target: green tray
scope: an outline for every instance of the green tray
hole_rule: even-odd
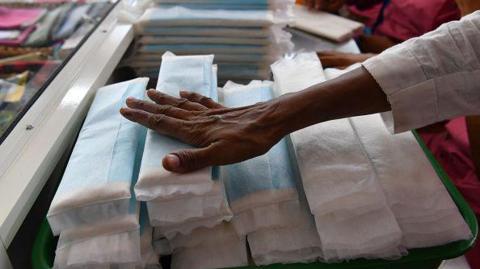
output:
[[[359,259],[346,262],[328,264],[319,262],[308,264],[292,264],[284,265],[278,264],[262,267],[266,269],[343,269],[378,269],[382,268],[395,269],[424,269],[437,268],[440,264],[442,260],[454,258],[462,255],[472,247],[477,237],[478,231],[478,224],[474,213],[437,161],[435,159],[416,132],[414,134],[432,165],[453,199],[472,232],[474,238],[467,240],[459,241],[436,247],[409,250],[409,254],[397,260],[371,260]],[[54,237],[46,220],[45,219],[41,226],[38,234],[35,240],[32,255],[32,264],[34,269],[48,269],[52,268],[55,253],[56,243],[56,238]],[[241,267],[244,269],[255,267]]]

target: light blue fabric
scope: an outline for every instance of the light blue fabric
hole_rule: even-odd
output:
[[[273,24],[273,18],[269,12],[262,10],[209,10],[209,11],[190,9],[178,6],[169,8],[155,7],[146,10],[146,11],[139,20],[136,26],[141,28],[151,26],[215,26],[246,27],[256,27],[269,26]]]
[[[272,191],[286,189],[295,189],[295,179],[290,160],[286,140],[282,139],[281,141],[271,148],[269,152],[261,156],[239,163],[221,167],[222,171],[221,173],[226,187],[227,196],[231,206],[233,207],[236,201],[240,199],[245,198],[254,193],[264,191]],[[239,107],[267,101],[273,98],[271,83],[270,86],[261,85],[255,86],[250,85],[242,87],[242,86],[224,90],[224,104],[228,107]]]
[[[149,35],[172,36],[200,36],[235,37],[256,37],[267,38],[271,36],[271,32],[267,28],[259,27],[239,27],[231,28],[233,27],[215,26],[173,26],[165,27],[147,26],[142,29],[138,29],[138,34]]]
[[[141,157],[146,132],[145,128],[124,118],[120,115],[119,110],[125,103],[126,98],[130,96],[143,100],[149,78],[140,78],[129,81],[110,85],[99,89],[91,106],[81,130],[61,182],[53,200],[48,215],[49,220],[55,235],[62,230],[82,224],[89,223],[127,213],[136,208],[136,202],[131,197],[131,188],[138,175],[139,158]]]
[[[217,101],[217,96],[216,71],[214,75],[213,64],[214,55],[198,56],[176,56],[170,53],[166,53],[162,58],[162,64],[159,73],[159,77],[157,86],[157,90],[178,97],[181,90],[187,90],[194,91],[202,95],[210,97]]]
[[[226,53],[230,53],[234,54],[243,53],[266,53],[269,51],[268,46],[260,45],[243,45],[203,44],[169,44],[167,45],[145,45],[140,47],[139,51],[147,53],[161,53],[169,51],[180,54],[203,54]]]
[[[135,193],[138,199],[142,201],[148,201],[159,198],[164,198],[179,192],[184,193],[188,193],[191,191],[204,191],[204,189],[198,190],[192,190],[185,188],[185,185],[192,184],[199,181],[203,182],[202,187],[211,188],[211,183],[212,176],[211,169],[207,169],[185,174],[174,174],[164,169],[162,165],[162,159],[169,153],[182,149],[188,149],[192,147],[179,141],[164,135],[161,135],[149,129],[147,136],[147,140],[141,166],[140,178],[135,187]],[[170,95],[178,97],[181,90],[189,90],[211,98],[217,101],[217,86],[216,69],[213,65],[213,55],[183,56],[177,56],[168,52],[163,55],[158,78],[157,90]]]
[[[186,8],[195,9],[205,9],[212,10],[210,9],[232,10],[267,10],[269,9],[269,5],[255,4],[245,5],[232,3],[234,4],[217,3],[219,4],[211,3],[203,3],[198,4],[190,3],[183,3],[179,4],[162,4],[162,7],[166,7],[181,6]]]

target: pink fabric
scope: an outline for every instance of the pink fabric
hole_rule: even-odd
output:
[[[404,41],[408,39],[422,35],[435,29],[442,24],[449,21],[460,19],[460,12],[454,0],[392,0],[386,9],[384,14],[385,20],[377,29],[375,34],[387,36],[398,41]]]
[[[12,8],[0,7],[0,29],[17,29],[27,27],[33,24],[43,15],[45,11],[44,9],[32,8],[27,9],[21,8]]]
[[[475,167],[471,157],[470,148],[465,118],[462,117],[448,122],[435,125],[436,128],[424,128],[418,132],[456,186],[460,191],[471,207],[479,218],[480,214],[480,181],[475,172]],[[466,256],[471,268],[480,268],[480,246],[478,243],[472,250],[468,252]]]
[[[23,44],[32,32],[36,27],[35,25],[32,25],[25,29],[24,29],[18,37],[14,39],[0,39],[0,45],[5,46],[19,46]]]
[[[362,18],[362,22],[368,27],[372,27],[376,21],[379,15],[381,8],[382,4],[377,4],[370,8],[364,10],[360,9],[355,6],[348,6],[347,8],[350,13],[357,17],[358,17]]]
[[[460,19],[460,12],[454,0],[391,0],[384,12],[384,20],[376,30],[375,34],[386,36],[391,38],[400,42],[415,37],[422,35],[435,29],[443,23],[454,20]],[[364,22],[368,27],[372,27],[379,15],[382,4],[377,4],[371,8],[364,10],[359,9],[352,5],[348,6],[349,12],[356,16],[366,18]]]

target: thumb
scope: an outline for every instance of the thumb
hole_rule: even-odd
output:
[[[205,148],[193,149],[184,150],[168,154],[164,158],[162,163],[165,169],[177,173],[185,173],[194,171],[205,167],[220,164],[215,162],[215,158],[217,155],[216,148],[213,144]]]

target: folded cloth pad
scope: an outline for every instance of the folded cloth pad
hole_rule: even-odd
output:
[[[94,268],[108,268],[115,265],[121,268],[129,268],[138,265],[142,263],[141,255],[140,236],[139,213],[139,204],[133,197],[130,199],[129,214],[119,218],[115,218],[62,231],[58,242],[54,264],[54,269]]]
[[[202,26],[176,26],[161,28],[154,26],[136,27],[136,33],[140,35],[149,36],[176,36],[183,37],[181,36],[212,37],[220,37],[224,38],[228,37],[233,38],[269,38],[271,35],[271,30],[267,27],[233,27],[222,26],[220,24],[216,26],[200,27]]]
[[[161,162],[164,156],[174,151],[191,147],[172,138],[149,131],[147,135],[147,139],[141,168],[139,180],[135,187],[136,198],[147,203],[151,223],[167,237],[172,237],[178,232],[187,234],[196,227],[207,226],[211,227],[224,220],[232,217],[226,201],[222,181],[213,179],[211,167],[185,174],[174,174],[164,169]],[[188,89],[217,100],[216,68],[212,64],[214,55],[198,56],[176,56],[170,53],[166,53],[162,60],[157,87],[158,90],[173,96],[179,96],[180,90]]]
[[[196,37],[194,36],[188,37],[170,36],[172,37],[164,36],[153,37],[151,36],[144,36],[137,41],[141,44],[186,44],[184,43],[193,44],[219,44],[242,45],[269,45],[271,41],[267,38],[249,38],[227,37]]]
[[[298,198],[294,179],[289,158],[286,141],[281,139],[267,154],[239,163],[221,167],[221,176],[224,181],[229,203],[234,214],[233,223],[238,233],[242,235],[261,229],[268,229],[276,227],[285,227],[291,225],[291,218],[283,212],[290,209],[292,203],[296,202]],[[259,102],[270,100],[273,96],[272,89],[272,81],[253,81],[248,85],[244,86],[228,82],[223,89],[223,103],[228,107],[239,107],[253,104]]]
[[[279,263],[313,262],[322,257],[321,244],[319,236],[317,232],[314,220],[307,206],[298,202],[288,213],[295,225],[287,228],[280,228],[266,229],[250,233],[247,237],[253,259],[256,265],[265,265]]]
[[[384,195],[373,168],[367,157],[355,132],[348,119],[343,119],[318,124],[296,132],[290,135],[294,147],[303,185],[310,209],[314,215],[317,228],[322,244],[323,258],[327,260],[349,259],[362,257],[369,258],[386,258],[399,257],[403,252],[400,246],[401,233],[398,224],[388,206]],[[321,66],[316,55],[309,57],[300,57],[292,59],[284,59],[272,66],[277,90],[279,94],[290,92],[294,89],[300,90],[304,87],[308,87],[319,82],[321,76]],[[311,84],[302,79],[298,79],[298,87],[286,80],[295,78],[296,74],[303,74],[302,77],[311,78]],[[317,66],[309,71],[308,66]]]
[[[259,11],[211,10],[208,12],[201,10],[190,9],[177,6],[177,7],[168,8],[154,7],[147,9],[136,25],[136,28],[141,31],[144,27],[157,26],[190,26],[195,25],[196,27],[203,26],[242,27],[265,27],[273,24],[273,15],[266,11]]]
[[[142,144],[145,132],[144,128],[123,118],[118,112],[129,96],[142,99],[148,82],[148,78],[139,78],[130,81],[109,85],[99,89],[91,106],[76,143],[61,182],[50,207],[47,218],[54,234],[58,235],[63,230],[127,215],[131,196],[131,185],[135,178],[135,159],[137,154],[143,150]]]
[[[399,224],[403,234],[403,245],[408,248],[428,247],[445,244],[453,241],[470,239],[472,235],[469,228],[449,194],[435,172],[412,133],[408,132],[395,135],[391,135],[383,123],[379,114],[352,118],[351,120],[369,157],[374,165],[380,183],[385,191],[388,202]]]
[[[195,230],[189,235],[179,235],[170,242],[175,249],[172,258],[172,269],[196,269],[217,268],[240,267],[248,265],[248,259],[246,241],[244,236],[238,236],[230,223],[224,222],[212,228],[199,228]]]

